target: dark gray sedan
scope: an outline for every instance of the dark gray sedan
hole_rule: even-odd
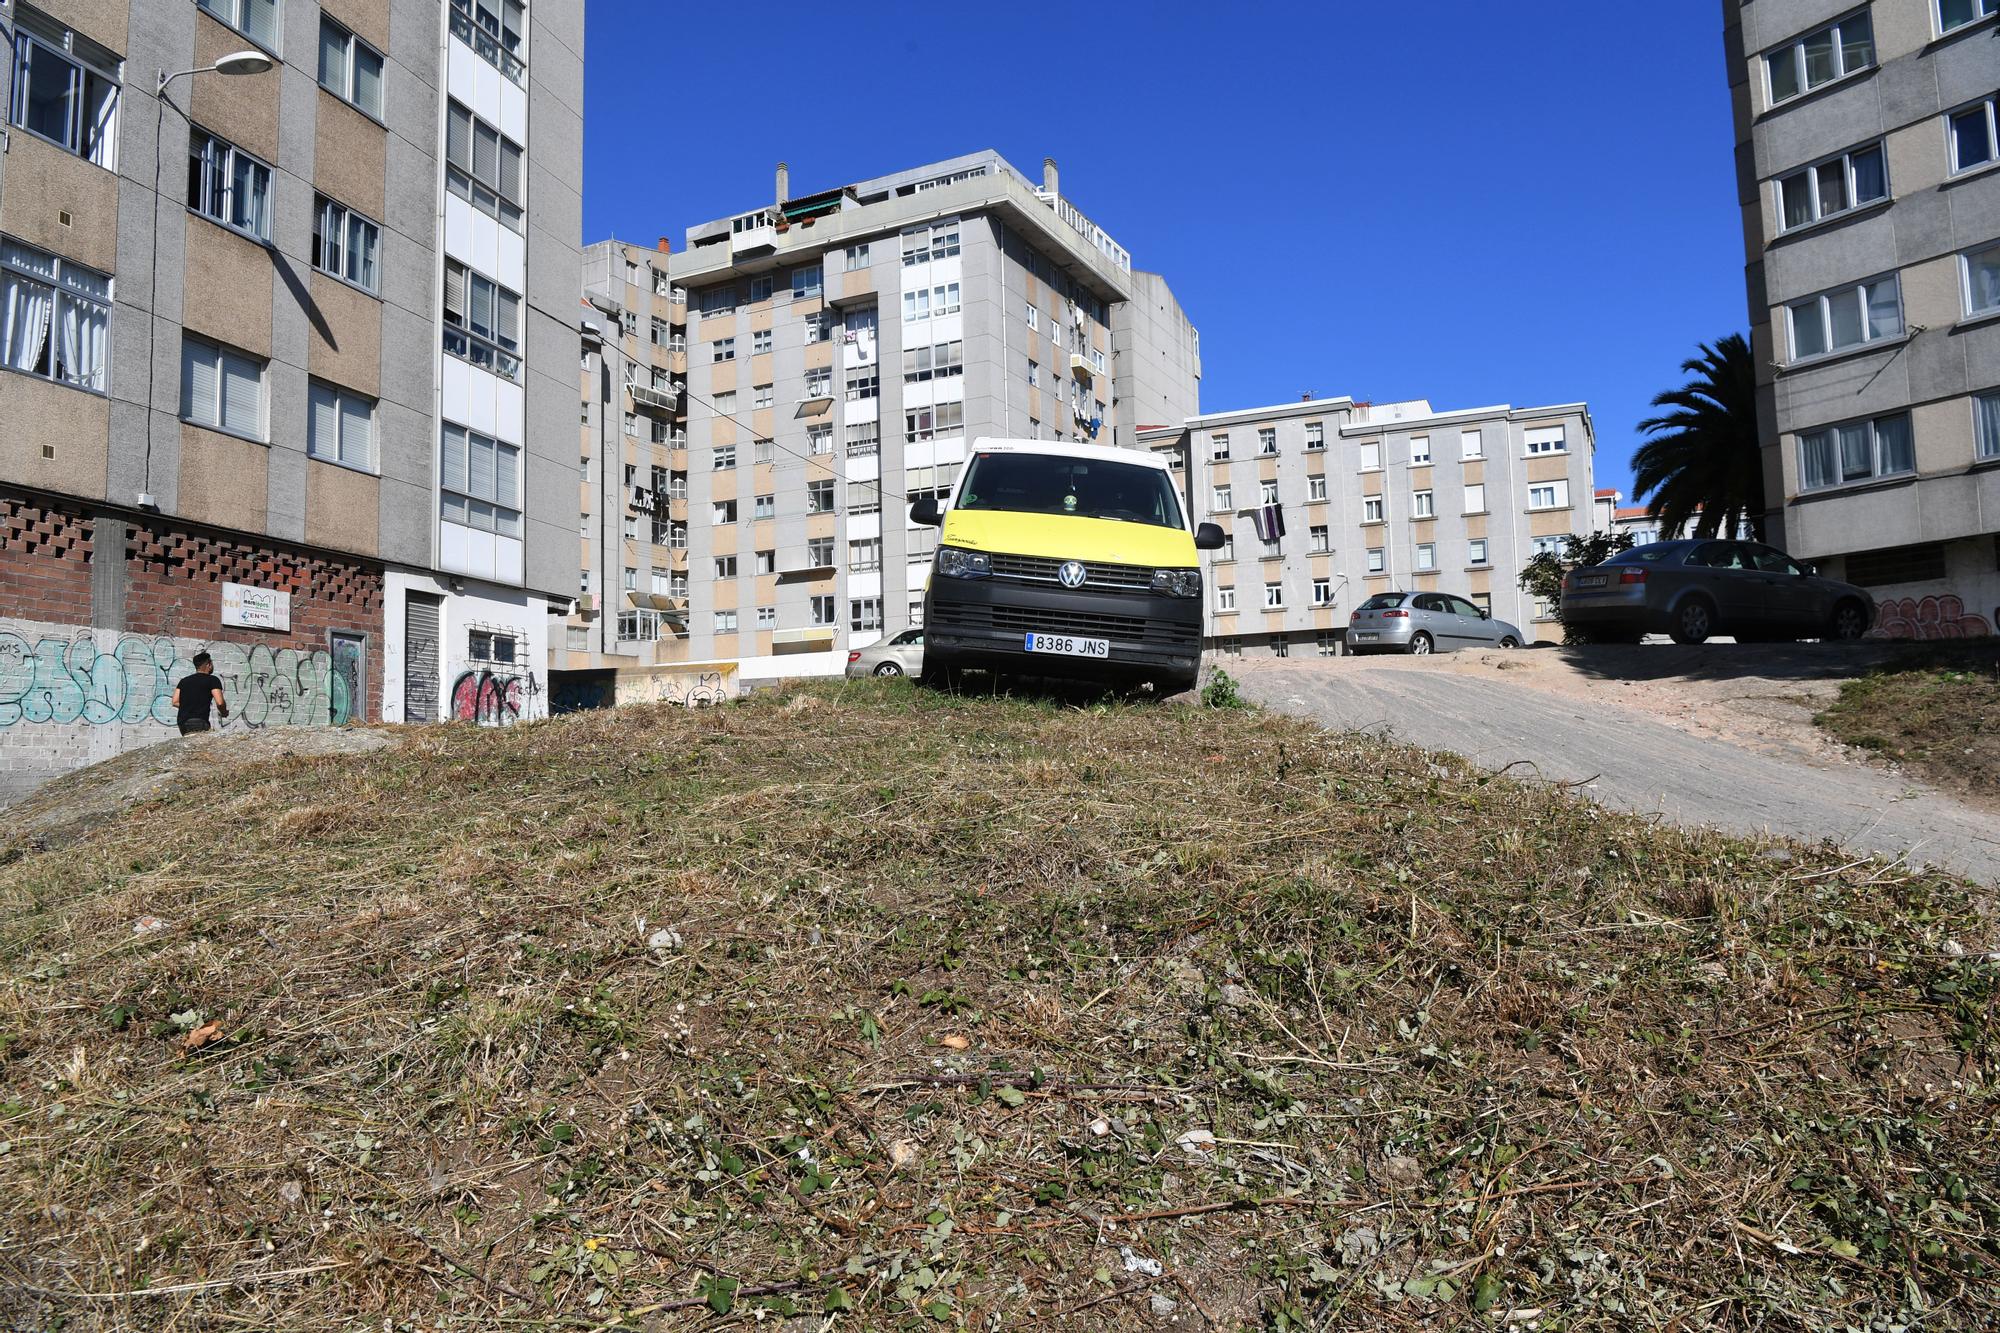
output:
[[[1653,543],[1623,552],[1602,564],[1573,569],[1563,578],[1562,619],[1596,642],[1637,642],[1644,633],[1668,633],[1679,643],[1696,644],[1720,633],[1742,642],[1788,642],[1803,638],[1858,640],[1872,624],[1875,608],[1871,594],[1856,586],[1825,577],[1773,547],[1751,542],[1695,539]]]

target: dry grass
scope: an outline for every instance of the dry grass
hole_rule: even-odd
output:
[[[1838,699],[1814,720],[1843,742],[1896,761],[1927,780],[2000,809],[2000,644],[1990,641],[1936,645],[1909,664],[1893,666],[1842,684]]]
[[[671,1328],[718,1318],[864,1327],[1767,1329],[1982,1329],[2000,1321],[1993,935],[1979,900],[1955,882],[1796,847],[1787,855],[1608,814],[1562,791],[1485,778],[1457,762],[1245,712],[954,699],[877,686],[808,690],[711,711],[618,710],[497,733],[434,727],[374,754],[259,761],[61,845],[0,861],[0,1321],[23,1328]]]

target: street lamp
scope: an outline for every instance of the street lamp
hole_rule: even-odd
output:
[[[209,72],[230,76],[263,74],[274,66],[273,57],[259,50],[247,49],[221,56],[213,65],[175,72],[157,71],[156,92],[155,159],[152,186],[152,260],[149,277],[148,385],[146,399],[147,426],[144,477],[137,503],[142,510],[157,511],[157,504],[151,490],[151,458],[153,442],[154,393],[158,357],[155,337],[158,327],[157,305],[159,204],[162,165],[161,144],[166,88],[173,79]]]

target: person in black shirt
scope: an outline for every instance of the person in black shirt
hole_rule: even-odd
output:
[[[224,719],[229,713],[221,682],[212,672],[212,657],[204,650],[193,658],[195,672],[183,678],[173,690],[172,702],[176,709],[179,732],[184,735],[196,732],[208,732],[211,728],[211,704]]]

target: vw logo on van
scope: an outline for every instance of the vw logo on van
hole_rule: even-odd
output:
[[[1058,575],[1060,583],[1067,588],[1074,589],[1082,587],[1086,578],[1086,569],[1082,562],[1075,560],[1067,560],[1059,566]]]

